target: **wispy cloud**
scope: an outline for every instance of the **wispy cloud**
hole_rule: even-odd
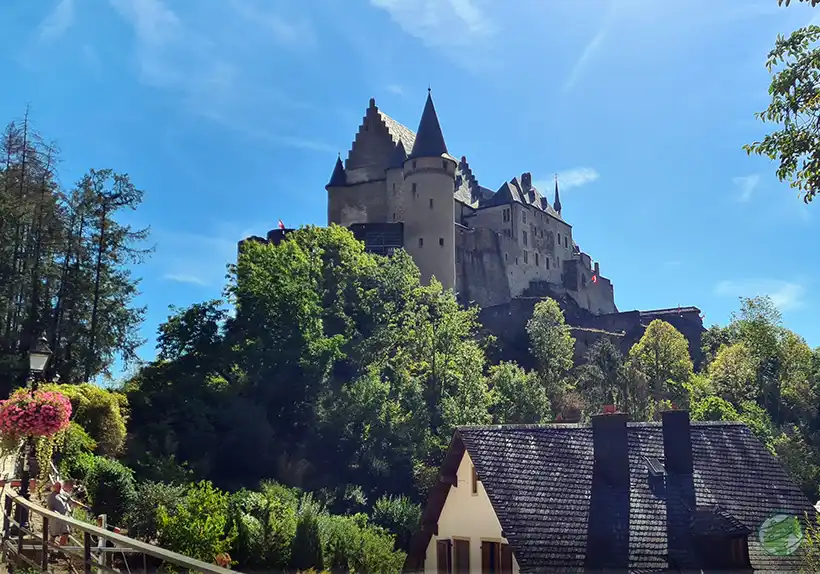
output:
[[[770,279],[742,279],[740,280],[725,280],[720,282],[715,286],[714,293],[719,296],[742,297],[767,296],[771,298],[772,302],[782,311],[787,311],[804,307],[805,286],[801,283]]]
[[[755,190],[758,186],[760,181],[760,174],[753,174],[744,176],[732,178],[737,192],[735,199],[740,202],[746,202],[750,200]]]
[[[495,28],[490,19],[480,5],[483,0],[370,0],[371,5],[388,13],[393,21],[408,34],[417,38],[432,48],[443,49],[462,65],[469,66],[477,62],[476,53],[465,54],[463,50],[467,48],[486,48],[485,42],[495,34]]]
[[[194,275],[182,274],[168,273],[163,276],[163,280],[164,279],[175,282],[198,285],[203,286],[207,286],[210,284],[208,282],[200,277]]]
[[[73,25],[75,17],[75,9],[74,0],[59,0],[54,8],[39,26],[39,36],[41,41],[49,41],[60,37]]]
[[[606,35],[608,26],[608,21],[592,38],[586,45],[580,56],[573,66],[571,71],[564,85],[564,91],[570,91],[573,87],[587,66],[588,62],[599,49]]]
[[[581,167],[563,171],[557,173],[558,183],[560,191],[566,191],[570,189],[594,182],[600,177],[599,173],[593,168],[587,167]],[[554,188],[554,178],[542,179],[534,181],[534,186],[543,193],[547,193]]]
[[[386,87],[387,91],[396,95],[400,96],[404,96],[405,94],[403,87],[397,84],[391,84]]]

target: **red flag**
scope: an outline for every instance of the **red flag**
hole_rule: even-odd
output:
[[[278,220],[278,225],[279,229],[284,230],[285,228],[285,226],[281,219]]]
[[[598,277],[597,279],[597,275],[593,275],[591,279],[591,280],[593,283],[597,283]]]

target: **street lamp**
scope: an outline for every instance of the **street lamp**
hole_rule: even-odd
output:
[[[31,393],[33,397],[39,383],[40,378],[42,377],[52,353],[44,334],[38,340],[29,353],[29,366],[31,385]],[[31,462],[35,456],[34,449],[34,442],[32,437],[28,435],[24,447],[24,454],[20,490],[20,496],[28,500],[30,498],[29,489]],[[27,524],[28,513],[26,509],[18,505],[20,510],[19,519],[19,524]]]

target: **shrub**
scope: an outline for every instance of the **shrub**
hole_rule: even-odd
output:
[[[228,553],[237,531],[228,527],[228,495],[214,487],[210,482],[202,481],[189,487],[183,500],[171,508],[160,506],[157,513],[158,539],[160,545],[174,551],[212,564],[220,553]]]
[[[349,571],[385,574],[396,574],[401,571],[405,557],[404,552],[394,550],[395,538],[379,526],[368,524],[367,516],[362,513],[352,516],[324,515],[320,518],[320,528],[325,559],[325,566],[333,571]]]
[[[126,411],[127,401],[124,395],[87,383],[77,385],[66,384],[62,385],[51,384],[42,386],[46,389],[59,392],[68,397],[75,414],[74,419],[97,443],[96,454],[112,456],[120,453],[124,445],[126,434]]]
[[[372,520],[375,524],[384,528],[396,535],[396,549],[408,551],[411,540],[419,525],[422,511],[421,506],[412,502],[407,496],[391,497],[383,496],[376,501],[373,509]]]
[[[93,458],[93,463],[86,479],[86,487],[91,503],[91,509],[96,514],[107,514],[109,524],[116,525],[121,525],[126,511],[131,507],[136,495],[135,484],[132,471],[120,463],[114,460],[98,456]]]
[[[237,534],[232,550],[232,556],[245,568],[256,568],[268,571],[286,569],[290,564],[291,546],[296,530],[296,503],[289,497],[292,493],[286,487],[276,488],[266,488],[263,484],[263,492],[255,492],[243,490],[231,495],[229,503],[229,528],[236,528]]]
[[[89,458],[96,447],[96,441],[91,437],[87,433],[80,425],[72,421],[58,444],[58,452],[57,454],[58,462],[57,466],[62,476],[68,475],[74,478],[84,480],[90,467],[87,464]],[[82,476],[78,476],[74,473],[82,465],[86,466]]]
[[[291,567],[302,571],[312,568],[323,568],[323,555],[319,523],[319,512],[317,506],[308,494],[301,502],[291,553]]]
[[[125,517],[125,523],[129,535],[150,542],[155,541],[158,533],[158,508],[163,507],[173,509],[184,499],[186,487],[181,485],[176,485],[158,482],[147,481],[139,484],[136,489],[136,496]]]

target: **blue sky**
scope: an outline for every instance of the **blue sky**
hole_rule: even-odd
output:
[[[415,130],[430,84],[448,146],[454,155],[466,155],[481,185],[493,188],[527,170],[540,182],[561,173],[563,214],[574,227],[575,239],[613,282],[620,310],[696,305],[704,311],[707,323],[724,323],[742,295],[770,294],[781,307],[786,325],[820,346],[819,267],[815,245],[820,205],[804,206],[791,189],[774,178],[774,165],[764,159],[747,157],[740,147],[766,132],[752,115],[767,105],[768,74],[762,63],[776,36],[808,23],[817,12],[803,5],[779,8],[775,0],[583,0],[311,0],[307,2],[249,0],[5,0],[0,7],[0,56],[6,80],[0,94],[0,120],[19,118],[28,102],[37,128],[62,147],[61,182],[68,186],[91,166],[127,172],[146,193],[145,203],[130,221],[151,226],[158,251],[142,269],[142,300],[149,308],[143,357],[152,358],[156,326],[167,317],[169,304],[184,305],[219,295],[237,240],[249,234],[263,234],[281,218],[288,226],[326,223],[326,185],[337,152],[347,153],[370,96],[387,113]]]

